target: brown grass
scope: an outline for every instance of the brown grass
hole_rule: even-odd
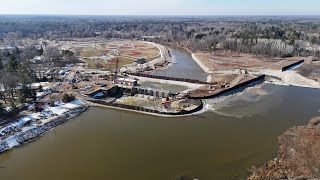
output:
[[[95,59],[97,60],[86,60],[84,61],[88,64],[88,68],[93,69],[97,69],[96,64],[99,63],[104,67],[102,68],[100,69],[102,70],[110,70],[111,67],[111,71],[112,70],[116,69],[116,63],[107,63],[106,61],[99,59]],[[118,57],[119,58],[119,62],[118,67],[120,68],[124,66],[125,65],[133,63],[134,61],[131,59],[123,57]],[[115,60],[116,58],[116,57],[114,58]]]
[[[225,51],[224,53],[207,53],[201,52],[195,53],[196,57],[198,57],[210,70],[215,71],[233,70],[238,69],[261,70],[266,68],[278,70],[287,65],[291,64],[296,61],[303,59],[304,58],[299,57],[285,58],[271,58],[259,57],[252,54],[238,53],[233,52],[229,51]]]

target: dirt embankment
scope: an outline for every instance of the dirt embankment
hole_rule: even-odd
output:
[[[303,76],[313,80],[320,83],[320,61],[314,62],[315,61],[311,61],[304,63],[302,66],[297,69],[297,72]]]
[[[306,179],[320,179],[320,117],[312,119],[307,126],[297,127],[287,130],[284,134],[279,137],[279,148],[277,158],[268,162],[259,168],[252,168],[252,173],[248,180],[262,180],[285,179],[299,180]]]

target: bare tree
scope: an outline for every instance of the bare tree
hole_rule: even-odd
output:
[[[61,66],[62,62],[61,63],[62,59],[62,55],[59,50],[58,47],[49,47],[45,48],[44,52],[44,56],[47,61],[54,63],[55,66]]]

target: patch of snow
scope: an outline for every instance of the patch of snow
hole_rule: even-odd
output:
[[[40,98],[45,96],[46,94],[47,96],[47,92],[37,92],[36,95],[37,98]]]
[[[19,143],[17,142],[15,137],[13,136],[9,137],[6,141],[8,143],[8,147],[11,148],[12,148],[19,145]]]
[[[61,106],[65,108],[72,109],[78,108],[82,105],[74,101],[69,103],[68,103],[61,105]]]
[[[60,116],[67,112],[68,110],[69,109],[65,108],[59,106],[57,107],[50,107],[46,108],[49,110],[54,114],[56,114]]]

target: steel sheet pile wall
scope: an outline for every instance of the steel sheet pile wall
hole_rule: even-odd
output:
[[[243,91],[245,88],[249,87],[254,86],[261,83],[265,81],[265,75],[262,75],[253,79],[239,84],[232,87],[226,89],[222,91],[215,94],[213,94],[201,97],[188,97],[191,99],[205,99],[214,98],[222,96],[230,95],[231,94],[235,94],[235,93]]]
[[[304,63],[304,60],[301,60],[297,62],[287,66],[283,67],[282,70],[283,71],[291,70],[292,67],[297,66]]]
[[[152,109],[150,109],[142,107],[129,105],[114,103],[110,102],[106,102],[102,100],[89,100],[94,103],[99,104],[106,106],[114,107],[123,109],[127,109],[137,111],[151,113],[155,114],[168,115],[182,115],[191,114],[201,110],[203,108],[203,104],[202,101],[199,100],[199,106],[196,108],[192,110],[188,111],[170,112],[166,112]]]

